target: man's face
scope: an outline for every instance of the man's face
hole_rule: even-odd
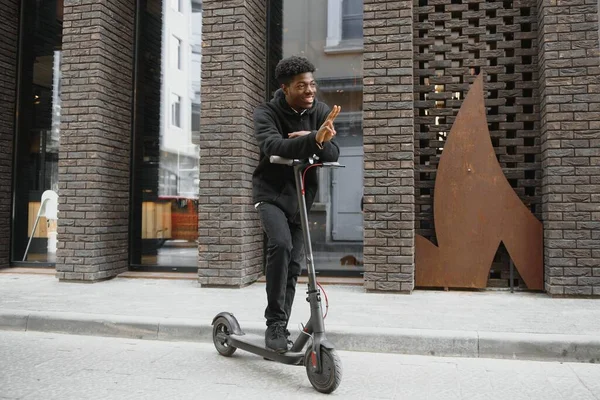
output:
[[[295,75],[289,85],[283,85],[282,87],[287,101],[290,106],[296,110],[312,108],[316,92],[316,83],[311,72]]]

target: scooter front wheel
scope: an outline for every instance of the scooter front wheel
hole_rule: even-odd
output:
[[[232,330],[230,325],[226,318],[220,317],[213,323],[213,342],[217,351],[222,355],[227,357],[231,356],[235,352],[237,348],[232,346],[227,343],[227,337],[231,334]]]
[[[321,347],[321,357],[322,369],[321,373],[317,373],[315,368],[313,365],[312,348],[310,345],[305,353],[304,362],[308,378],[312,386],[319,392],[328,394],[332,392],[338,387],[341,382],[342,376],[342,365],[341,360],[335,350]]]

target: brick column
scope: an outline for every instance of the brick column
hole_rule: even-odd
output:
[[[95,281],[113,277],[128,269],[128,244],[130,155],[133,79],[134,1],[65,0],[63,30],[61,130],[59,157],[59,197],[58,246],[56,267],[58,279],[68,281]]]
[[[14,126],[16,94],[17,60],[18,29],[19,21],[19,0],[0,0],[0,40],[0,98],[0,224],[3,228],[0,232],[0,268],[8,266],[10,261],[9,257],[11,236],[12,179]]]
[[[385,1],[365,0],[364,7],[364,190],[365,197],[364,232],[365,285],[367,290],[394,291],[410,293],[414,286],[414,172],[413,77],[413,1]]]
[[[539,19],[539,59],[541,115],[542,177],[542,209],[544,229],[545,290],[551,295],[589,295],[600,296],[600,79],[598,29],[598,4],[596,0],[538,0]]]
[[[202,286],[223,286],[240,287],[255,281],[262,272],[262,232],[252,202],[252,190],[251,177],[258,160],[258,148],[254,139],[252,115],[255,108],[264,100],[266,79],[266,2],[261,0],[226,1],[207,0],[203,2],[203,43],[201,100],[202,104],[200,146],[201,152],[199,214],[199,281]]]

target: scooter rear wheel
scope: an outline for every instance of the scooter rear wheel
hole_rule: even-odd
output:
[[[227,357],[231,356],[235,352],[237,348],[232,346],[227,343],[227,338],[230,334],[232,330],[230,325],[226,318],[220,317],[214,322],[213,327],[213,342],[217,351],[222,355]]]
[[[316,373],[312,361],[312,348],[310,345],[305,353],[304,362],[306,369],[308,378],[312,386],[319,392],[328,394],[332,392],[338,387],[341,382],[342,376],[342,365],[341,360],[335,350],[321,347],[321,351],[322,373]]]

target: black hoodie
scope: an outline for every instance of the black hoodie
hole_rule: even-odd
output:
[[[253,174],[253,199],[255,203],[266,202],[276,205],[282,209],[290,221],[299,223],[298,204],[294,176],[292,167],[278,164],[271,164],[268,158],[272,155],[293,159],[306,159],[314,155],[318,156],[320,161],[329,162],[337,161],[339,156],[339,149],[333,140],[323,144],[323,149],[319,149],[316,140],[317,131],[326,119],[330,111],[329,107],[325,103],[319,102],[315,99],[311,108],[299,113],[293,110],[286,102],[284,92],[280,89],[275,92],[274,97],[271,101],[261,105],[254,111],[254,124],[255,134],[260,150],[260,156],[259,163]],[[312,168],[306,173],[305,184],[306,207],[310,210],[318,188],[318,178],[316,168]],[[311,133],[301,137],[289,139],[288,134],[297,131],[311,131]]]

